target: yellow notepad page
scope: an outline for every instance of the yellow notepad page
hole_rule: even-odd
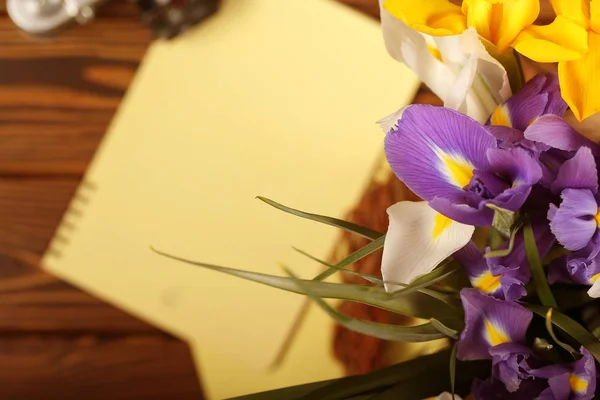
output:
[[[152,45],[42,263],[49,271],[186,340],[193,344],[199,366],[207,388],[214,398],[335,376],[340,369],[332,368],[282,372],[292,360],[285,360],[280,368],[270,367],[275,362],[301,309],[304,297],[188,265],[171,261],[150,252],[149,245],[173,254],[210,263],[281,275],[280,264],[290,266],[302,276],[312,277],[321,267],[291,250],[292,244],[325,259],[330,252],[339,231],[285,214],[253,198],[259,194],[294,207],[333,216],[342,216],[357,202],[382,151],[383,135],[374,121],[408,103],[419,85],[410,72],[387,56],[377,22],[330,0],[225,0],[218,14],[182,38]],[[330,325],[322,314],[320,327],[309,331],[317,341],[330,336]],[[253,380],[223,375],[227,371],[251,371],[258,376]],[[311,358],[309,350],[289,354]],[[228,379],[218,381],[213,371]]]

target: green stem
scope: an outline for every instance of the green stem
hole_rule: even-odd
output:
[[[530,220],[527,220],[524,229],[524,241],[527,259],[530,267],[537,294],[542,304],[543,305],[554,308],[559,308],[549,286],[541,261]]]

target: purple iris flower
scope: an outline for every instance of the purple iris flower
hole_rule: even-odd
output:
[[[473,383],[472,388],[472,393],[475,400],[491,400],[495,399],[500,400],[528,400],[537,399],[540,394],[547,386],[547,381],[540,379],[529,379],[522,382],[518,390],[514,392],[509,392],[502,381],[491,377],[484,381],[476,379]]]
[[[568,151],[573,151],[582,146],[592,147],[595,153],[600,155],[600,149],[591,141],[580,134],[562,119],[567,108],[567,104],[562,99],[557,75],[548,73],[535,76],[519,91],[504,103],[498,106],[489,119],[486,129],[499,139],[502,147],[518,145],[538,152],[553,149]]]
[[[517,391],[521,385],[521,381],[529,379],[532,380],[536,378],[531,375],[531,370],[539,366],[540,362],[529,347],[518,343],[505,343],[500,345],[490,348],[489,352],[492,357],[492,377],[504,383],[505,387],[508,392],[513,393]]]
[[[561,167],[556,178],[551,187],[555,193],[560,193],[562,201],[558,207],[551,204],[548,213],[551,229],[558,241],[568,250],[575,251],[585,249],[589,251],[586,258],[590,260],[596,257],[600,251],[600,215],[599,211],[600,205],[600,196],[598,192],[598,174],[594,157],[590,149],[582,146],[577,152],[573,158],[565,162]]]
[[[452,220],[466,224],[478,226],[488,226],[492,223],[494,212],[487,204],[514,211],[518,210],[526,200],[533,186],[542,178],[542,171],[537,161],[527,150],[520,148],[498,149],[497,140],[477,122],[469,117],[449,109],[425,105],[413,105],[406,108],[396,126],[386,135],[385,148],[388,161],[396,175],[416,194],[429,203],[431,207]]]
[[[462,289],[461,298],[465,314],[465,325],[458,342],[457,357],[461,360],[471,360],[492,359],[493,357],[490,353],[490,348],[506,343],[524,343],[526,331],[533,317],[533,313],[515,302],[500,300],[484,294],[479,289]]]
[[[552,365],[530,371],[534,376],[548,380],[548,387],[540,395],[537,399],[544,400],[591,400],[594,396],[596,385],[596,369],[595,360],[586,348],[581,347],[580,351],[582,355],[581,359],[570,364],[564,365]]]
[[[465,326],[458,341],[457,358],[463,360],[492,359],[492,378],[503,383],[506,390],[510,393],[516,392],[520,387],[523,380],[536,378],[529,371],[540,366],[540,362],[532,351],[524,345],[526,332],[533,317],[532,312],[514,302],[500,300],[484,294],[477,289],[463,289],[460,294],[465,312]]]
[[[488,120],[488,125],[493,126],[492,130],[499,132],[501,137],[523,139],[523,132],[539,118],[544,115],[554,115],[562,118],[568,106],[561,97],[558,78],[556,74],[539,74],[525,84],[525,86],[505,102],[497,107]]]
[[[529,264],[526,255],[522,230],[516,235],[513,249],[507,256],[486,258],[472,241],[452,256],[462,264],[473,286],[484,293],[503,300],[517,300],[526,295],[525,285],[529,282],[531,275]],[[547,222],[541,219],[531,221],[540,256],[544,257],[549,251],[555,242]],[[506,249],[509,242],[500,247]]]
[[[499,299],[512,300],[518,299],[526,295],[525,285],[529,282],[531,275],[528,265],[520,264],[509,262],[491,262],[491,259],[486,259],[483,254],[472,241],[464,247],[454,254],[453,257],[462,264],[465,271],[473,287],[478,289],[482,292]],[[504,259],[508,257],[501,257]]]
[[[590,254],[593,254],[595,245],[591,243],[584,248],[559,258],[552,263],[549,267],[548,280],[551,285],[558,282],[587,285],[593,285],[600,276],[600,256],[590,258]]]
[[[573,153],[582,146],[590,148],[595,156],[600,156],[600,147],[592,141],[580,134],[570,125],[562,119],[568,106],[561,97],[558,79],[555,74],[538,75],[531,80],[518,92],[503,104],[498,106],[490,118],[485,128],[500,141],[500,147],[511,147],[516,146],[525,148],[538,156],[543,173],[540,183],[545,186],[549,187],[556,177],[558,170],[562,163],[572,157]]]

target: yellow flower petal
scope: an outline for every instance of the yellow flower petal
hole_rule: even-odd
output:
[[[593,32],[589,32],[589,52],[580,59],[559,63],[559,79],[563,98],[567,102],[576,118],[580,121],[600,111],[600,74],[597,72],[600,71],[600,34]]]
[[[534,22],[538,16],[540,8],[538,0],[496,0],[492,1],[486,0],[464,0],[462,10],[467,16],[468,25],[476,28],[479,34],[495,45],[502,53],[506,50],[520,33]]]
[[[583,28],[567,18],[559,15],[551,24],[544,26],[532,26],[522,32],[513,43],[513,47],[520,53],[529,58],[537,62],[558,62],[577,59],[586,54],[588,50],[588,32]]]
[[[467,17],[467,25],[475,28],[480,36],[493,43],[492,34],[491,20],[494,8],[501,7],[499,4],[493,4],[487,1],[471,0],[464,0],[462,4],[462,11]]]
[[[595,32],[600,34],[600,1],[596,0],[592,0],[590,4],[590,28]]]
[[[460,34],[467,28],[466,19],[462,13],[460,7],[451,3],[447,0],[386,0],[383,5],[383,8],[390,12],[393,16],[401,20],[414,29],[433,36],[447,36]]]
[[[571,20],[587,30],[589,28],[590,10],[590,0],[549,0],[556,14],[563,16]]]

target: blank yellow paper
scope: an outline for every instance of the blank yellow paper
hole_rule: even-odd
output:
[[[219,14],[185,36],[172,42],[156,42],[150,49],[49,250],[43,264],[51,272],[191,343],[203,382],[212,399],[339,376],[340,370],[329,353],[331,324],[322,311],[312,308],[282,364],[273,366],[303,305],[303,297],[169,260],[150,252],[149,246],[183,257],[243,269],[281,275],[281,263],[291,267],[303,277],[312,277],[321,267],[292,251],[291,244],[326,259],[338,234],[337,230],[282,213],[253,198],[259,194],[297,208],[340,217],[355,204],[368,181],[372,168],[382,151],[383,135],[374,121],[409,103],[419,83],[411,73],[387,56],[377,22],[329,0],[225,0]],[[311,361],[320,365],[307,367]]]

